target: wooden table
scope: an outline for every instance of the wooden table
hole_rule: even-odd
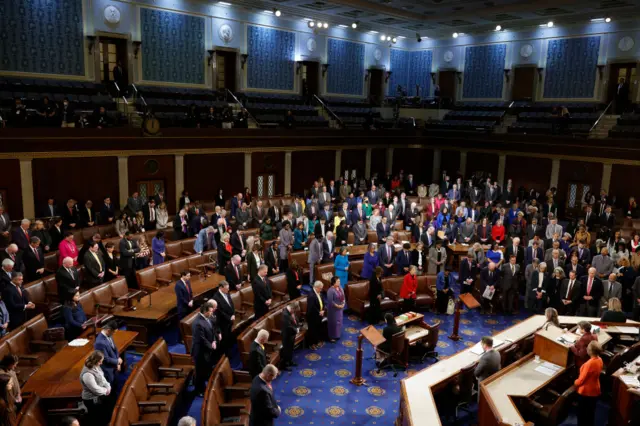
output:
[[[154,334],[154,332],[158,332],[175,317],[176,313],[177,301],[175,293],[175,282],[142,298],[134,310],[114,313],[115,317],[126,322],[128,329],[136,331],[139,336],[132,345],[144,351],[152,343],[150,339]],[[204,280],[200,278],[192,278],[191,283],[193,295],[194,299],[201,301],[212,297],[219,283],[224,280],[224,276],[214,273]]]
[[[82,388],[79,378],[86,358],[94,349],[95,336],[91,336],[88,343],[80,347],[65,346],[37,370],[27,381],[21,392],[34,392],[42,398],[55,399],[81,399]],[[123,353],[134,341],[138,333],[131,331],[116,330],[113,339],[119,353]]]
[[[627,373],[623,368],[621,368],[613,374],[612,378],[613,382],[612,387],[613,394],[612,401],[612,406],[610,410],[610,419],[609,424],[614,425],[627,425],[632,416],[632,409],[635,403],[640,400],[640,389],[634,389],[630,386],[624,383],[621,378],[626,375],[638,376],[638,371],[634,374]],[[636,363],[640,363],[640,355],[630,364],[633,369],[639,370],[640,368]]]

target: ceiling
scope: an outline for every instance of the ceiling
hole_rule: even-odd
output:
[[[366,31],[373,30],[389,34],[415,38],[417,33],[421,36],[434,38],[449,37],[454,31],[469,34],[485,33],[494,30],[498,24],[507,29],[514,28],[521,30],[530,27],[536,27],[551,20],[555,23],[567,25],[578,23],[588,23],[591,18],[611,17],[616,20],[628,20],[638,16],[639,0],[435,0],[236,0],[226,0],[249,8],[266,9],[277,8],[281,10],[284,18],[310,18],[327,21],[332,25],[350,25],[353,21],[358,21],[358,30]]]

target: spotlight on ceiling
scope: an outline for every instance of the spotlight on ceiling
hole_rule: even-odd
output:
[[[352,29],[356,29],[358,25],[358,23],[357,22],[353,22],[351,25]]]
[[[315,26],[315,22],[312,20],[308,22],[308,26],[311,28],[314,28]]]
[[[552,28],[554,26],[554,22],[553,21],[549,21],[547,24],[548,29],[549,28]]]
[[[502,30],[502,26],[501,25],[497,25],[495,28],[495,31],[499,31],[498,32]]]
[[[386,39],[386,41],[391,41],[392,37],[391,36],[387,36]]]
[[[276,17],[280,17],[282,13],[281,12],[279,9],[274,9],[274,14]]]
[[[459,34],[456,32],[454,32],[452,36],[454,37],[452,38],[458,38]]]
[[[382,41],[385,41],[386,39],[386,37],[383,33],[380,37],[381,42]]]
[[[327,29],[329,26],[330,25],[326,22],[325,22],[322,24],[323,28]]]
[[[395,43],[393,44],[397,43],[397,38],[395,37],[392,38],[392,43]]]
[[[606,23],[610,23],[612,19],[610,17],[606,17],[605,20]]]

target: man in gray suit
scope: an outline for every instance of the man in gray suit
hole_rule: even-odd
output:
[[[267,215],[267,213],[266,209],[264,209],[262,200],[258,200],[256,203],[255,207],[253,207],[251,215],[253,219],[254,227],[260,227]]]
[[[529,294],[533,291],[532,276],[539,270],[539,266],[540,260],[536,258],[532,260],[532,263],[528,264],[525,269],[525,276],[526,290],[525,294]],[[525,308],[529,309],[529,298],[525,296]]]
[[[468,244],[472,244],[475,239],[475,226],[471,219],[472,218],[467,218],[464,224],[461,226],[459,228],[458,242]]]
[[[331,201],[331,196],[329,192],[327,192],[327,190],[326,186],[322,186],[322,191],[318,196],[318,203],[320,208],[323,209],[325,205],[330,205]]]
[[[374,205],[377,203],[378,199],[378,194],[377,189],[375,185],[372,185],[371,190],[366,194],[369,200],[370,204]]]
[[[476,379],[480,382],[498,372],[501,367],[501,358],[500,353],[493,349],[493,338],[486,336],[481,339],[481,346],[485,353],[480,358],[474,372]]]
[[[514,300],[518,292],[518,277],[520,266],[516,262],[516,255],[511,255],[508,263],[505,263],[502,267],[502,271],[501,275],[502,281],[503,303],[503,310],[505,315],[510,315],[514,314]]]
[[[612,298],[617,298],[622,301],[622,284],[616,281],[617,275],[616,273],[611,273],[606,281],[603,281],[603,285],[604,289],[603,295],[600,300],[600,316],[607,309],[608,301]]]
[[[562,226],[557,224],[557,220],[556,218],[552,218],[547,226],[545,233],[545,237],[549,240],[553,239],[554,234],[563,235],[563,230]]]
[[[290,206],[290,211],[292,214],[294,219],[294,223],[292,223],[292,226],[295,226],[304,213],[300,202],[300,198],[297,196],[295,196],[294,201]]]
[[[323,241],[322,236],[315,235],[317,236],[311,241],[309,248],[309,252],[308,257],[309,268],[310,282],[313,283],[315,282],[314,278],[314,274],[315,264],[320,263],[322,259],[323,253]]]
[[[252,221],[250,214],[250,212],[247,207],[246,203],[242,202],[241,209],[236,211],[236,222],[238,226],[238,229],[245,230],[251,225]]]
[[[613,271],[615,265],[609,254],[608,248],[603,247],[599,255],[594,256],[592,261],[592,265],[596,270],[599,278],[602,279],[609,276]]]
[[[367,239],[368,235],[367,230],[364,223],[362,216],[354,225],[352,230],[354,234],[354,245],[363,245],[367,243]]]

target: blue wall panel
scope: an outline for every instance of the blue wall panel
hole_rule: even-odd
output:
[[[364,64],[365,46],[359,43],[329,38],[328,41],[328,63],[330,64],[327,74],[327,83],[326,85],[327,93],[335,94],[356,95],[363,95],[364,81]]]
[[[502,98],[504,71],[506,52],[506,44],[495,44],[493,45],[467,47],[465,51],[464,83],[463,90],[463,98]]]
[[[388,86],[388,95],[392,96],[396,96],[398,86],[402,86],[402,90],[407,90],[409,82],[409,60],[410,52],[403,50],[395,49],[391,49],[390,54],[390,66],[391,74]]]
[[[592,98],[594,94],[596,71],[598,60],[600,41],[600,36],[564,39],[550,40],[548,44],[547,60],[545,74],[544,98]]]
[[[141,8],[142,45],[142,60],[143,80],[149,81],[170,82],[190,84],[205,84],[204,64],[205,19],[201,17],[147,8]]]
[[[279,30],[263,27],[249,25],[247,32],[247,51],[249,55],[247,65],[247,82],[249,88],[293,91],[294,87],[295,35],[293,32]]]
[[[432,51],[415,51],[410,53],[409,62],[409,67],[408,82],[409,90],[408,92],[410,96],[415,96],[418,94],[416,90],[416,85],[420,85],[420,96],[425,97],[429,96],[430,90],[431,78],[430,76],[432,60]]]
[[[82,0],[0,0],[0,70],[23,72],[85,76],[82,4]]]

